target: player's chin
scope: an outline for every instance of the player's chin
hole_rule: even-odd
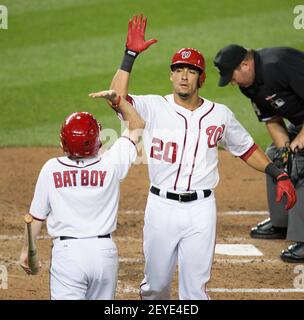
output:
[[[244,83],[240,82],[237,82],[239,83],[236,83],[239,87],[248,88],[251,84],[247,82],[242,82]]]
[[[189,97],[191,95],[187,92],[177,92],[177,94],[180,98],[185,99]]]

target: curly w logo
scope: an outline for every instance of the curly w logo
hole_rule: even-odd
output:
[[[225,125],[224,124],[219,127],[215,126],[210,126],[206,129],[206,133],[208,137],[208,146],[209,148],[213,148],[217,146],[218,142],[222,139],[224,133],[225,127]]]
[[[184,59],[188,59],[190,57],[191,53],[191,51],[183,51],[182,54],[182,58]]]

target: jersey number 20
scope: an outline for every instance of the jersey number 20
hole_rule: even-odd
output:
[[[165,145],[162,140],[157,138],[153,138],[150,153],[150,157],[158,160],[162,160],[162,159],[166,162],[170,163],[174,163],[176,162],[177,152],[177,143],[173,142],[167,142]]]

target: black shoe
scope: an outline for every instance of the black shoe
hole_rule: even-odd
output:
[[[286,237],[287,232],[287,228],[281,227],[275,227],[273,226],[270,218],[267,219],[261,222],[255,227],[251,229],[250,235],[252,238],[263,239],[285,239]]]
[[[288,248],[282,251],[280,256],[283,261],[293,263],[303,263],[304,261],[304,242],[296,242],[288,247]]]

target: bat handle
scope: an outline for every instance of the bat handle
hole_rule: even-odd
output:
[[[28,242],[28,264],[31,271],[33,275],[37,274],[39,271],[39,264],[37,252],[35,242],[33,238],[32,231],[32,226],[31,224],[33,220],[32,216],[28,215],[26,215],[25,220],[27,226]]]

